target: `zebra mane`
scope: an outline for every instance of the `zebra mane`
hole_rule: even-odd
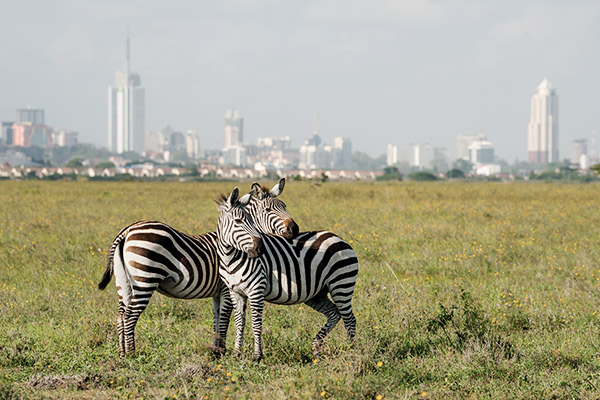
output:
[[[270,189],[266,186],[255,183],[254,185],[253,183],[254,194],[255,192],[254,198],[257,199],[263,199],[267,197],[271,196],[270,191]],[[254,189],[254,188],[258,186],[258,188]]]
[[[263,198],[270,196],[270,189],[266,186],[262,185],[264,186],[261,186],[261,190],[263,195]]]
[[[228,200],[227,196],[222,193],[221,193],[217,195],[217,196],[214,200],[215,202],[218,206],[218,208],[220,211],[224,209],[227,205],[227,200]]]

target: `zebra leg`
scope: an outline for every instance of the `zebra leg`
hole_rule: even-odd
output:
[[[235,356],[241,356],[241,351],[243,343],[243,333],[245,325],[246,309],[247,304],[246,301],[246,297],[242,295],[236,293],[230,292],[234,307],[234,317],[236,329],[236,335],[234,353]]]
[[[250,298],[251,317],[252,323],[252,328],[254,336],[254,340],[255,344],[254,349],[254,361],[259,362],[263,358],[262,347],[262,317],[264,305],[264,296],[261,290],[260,295],[255,297]]]
[[[351,343],[355,337],[356,331],[356,319],[353,313],[352,308],[351,302],[353,291],[349,293],[342,290],[337,290],[334,288],[331,292],[332,298],[342,318]]]
[[[326,316],[327,321],[315,337],[312,343],[313,356],[318,356],[320,353],[320,349],[323,342],[328,333],[333,329],[340,319],[341,317],[337,307],[328,298],[326,293],[323,292],[319,295],[309,300],[305,304]]]
[[[117,327],[118,331],[119,349],[119,355],[122,359],[126,354],[125,343],[125,328],[124,315],[126,308],[125,304],[121,302],[119,304],[117,316]]]
[[[214,334],[215,333],[214,347],[213,352],[218,356],[224,354],[226,349],[226,338],[231,314],[233,306],[228,289],[224,284],[219,297],[213,297]]]
[[[220,314],[221,300],[219,296],[215,296],[217,297],[213,297],[213,335],[214,333],[213,349],[212,350],[214,355],[219,356],[224,353],[224,342],[221,337],[219,333],[219,322]]]
[[[124,326],[125,348],[125,353],[133,355],[135,352],[135,339],[134,335],[135,327],[137,323],[140,316],[145,309],[148,303],[149,299],[145,299],[139,302],[136,302],[134,297],[133,303],[126,307],[124,315]]]

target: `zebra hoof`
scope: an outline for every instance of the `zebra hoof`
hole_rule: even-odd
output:
[[[254,362],[256,363],[260,363],[263,358],[263,356],[261,355],[257,356],[255,355],[253,359]]]
[[[212,349],[212,353],[215,358],[220,358],[224,356],[225,352],[226,352],[224,348],[220,347],[213,347]]]

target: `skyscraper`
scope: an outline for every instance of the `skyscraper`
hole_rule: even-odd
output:
[[[241,146],[243,141],[243,119],[238,111],[232,108],[231,110],[227,110],[225,114],[225,127],[224,131],[225,135],[225,143],[224,148],[227,149],[231,147]]]
[[[543,164],[559,161],[558,140],[559,129],[558,128],[558,96],[553,86],[546,77],[537,88],[537,93],[533,95],[531,102],[531,116],[528,131],[528,162],[533,163]]]
[[[145,129],[144,125],[145,93],[143,86],[142,88],[139,74],[130,72],[130,59],[129,38],[127,38],[126,51],[126,71],[115,71],[115,85],[108,87],[108,146],[111,151],[119,153],[130,151],[140,153],[145,150],[144,145]]]
[[[39,124],[44,125],[44,109],[33,109],[28,106],[27,108],[17,109],[16,112],[16,116],[17,118],[15,122],[18,123],[24,123],[26,122],[35,124]]]

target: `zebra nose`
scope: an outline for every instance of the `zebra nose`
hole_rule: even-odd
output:
[[[263,245],[261,237],[254,237],[253,239],[254,247],[253,249],[255,254],[254,257],[258,257],[261,254]]]
[[[294,238],[298,235],[299,231],[299,227],[298,226],[293,219],[289,219],[287,222],[286,227],[286,231],[287,235],[285,236],[289,239],[293,239]]]

